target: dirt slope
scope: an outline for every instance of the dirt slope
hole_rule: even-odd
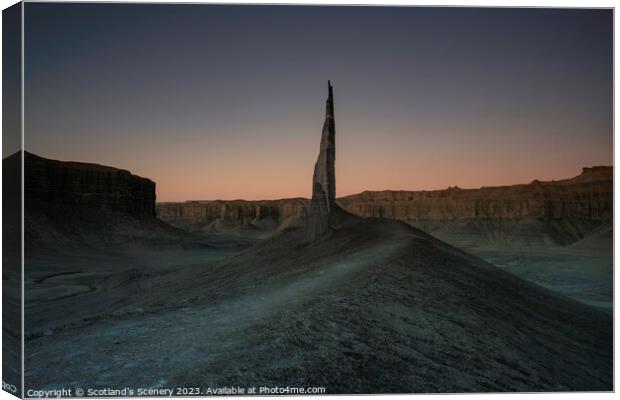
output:
[[[191,267],[178,274],[165,274],[148,285],[169,303],[152,314],[147,303],[142,314],[107,319],[91,325],[28,341],[26,371],[47,371],[46,375],[34,375],[29,382],[34,388],[53,387],[65,381],[94,387],[145,386],[150,387],[199,386],[324,386],[328,393],[353,393],[612,390],[612,321],[611,316],[520,279],[401,222],[379,219],[353,220],[326,239],[309,244],[302,242],[302,230],[288,230],[217,265]]]

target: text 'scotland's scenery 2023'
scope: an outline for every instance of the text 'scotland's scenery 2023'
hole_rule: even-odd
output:
[[[3,390],[20,397],[198,396],[225,394],[358,394],[613,391],[613,91],[613,9],[372,7],[26,2],[3,10]]]

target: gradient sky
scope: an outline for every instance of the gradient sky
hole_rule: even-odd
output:
[[[259,199],[310,196],[312,169],[318,153],[328,78],[333,81],[335,98],[338,196],[379,189],[438,189],[456,185],[466,188],[565,178],[577,175],[583,166],[612,164],[612,43],[613,19],[612,10],[252,6],[27,3],[25,10],[25,146],[28,151],[50,158],[91,162],[120,167],[156,181],[158,201],[198,199]]]

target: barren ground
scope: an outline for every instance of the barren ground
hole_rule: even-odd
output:
[[[27,284],[32,294],[26,301],[33,319],[26,322],[30,335],[26,343],[26,387],[36,390],[65,387],[102,388],[242,386],[322,386],[330,393],[354,393],[612,390],[612,328],[611,315],[530,283],[397,221],[366,220],[350,224],[322,242],[302,244],[299,232],[292,230],[252,247],[227,243],[204,248],[155,250],[143,248],[113,249],[98,255],[33,256]]]

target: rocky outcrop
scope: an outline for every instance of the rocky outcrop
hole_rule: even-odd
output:
[[[268,231],[274,231],[283,226],[304,220],[308,212],[309,204],[308,199],[294,198],[293,199],[254,201],[237,200],[225,201],[221,200],[209,201],[189,201],[181,203],[157,203],[157,214],[160,219],[177,227],[191,231],[210,231],[216,233],[230,233],[230,229],[242,228],[253,228]]]
[[[154,182],[148,179],[133,175],[129,171],[101,165],[77,162],[67,162],[47,159],[25,152],[24,167],[24,185],[26,202],[37,201],[75,207],[125,212],[135,214],[156,215],[155,206],[156,195]]]
[[[24,228],[26,252],[55,251],[59,249],[81,248],[86,245],[90,247],[121,246],[136,244],[161,246],[176,245],[189,235],[185,232],[167,224],[156,217],[155,202],[155,183],[151,180],[134,175],[125,170],[94,164],[51,160],[28,153],[24,153],[24,189],[25,193]]]
[[[528,218],[535,218],[549,220],[571,218],[593,220],[611,220],[613,209],[613,167],[584,168],[581,175],[571,179],[548,182],[534,181],[530,184],[498,187],[485,187],[478,189],[462,189],[455,187],[444,190],[428,191],[382,191],[366,192],[341,198],[337,201],[348,211],[364,217],[378,217],[398,219],[406,221],[444,221],[468,219],[513,220]]]
[[[326,112],[318,158],[315,164],[312,185],[312,198],[310,204],[310,211],[306,227],[309,239],[313,240],[328,232],[334,216],[340,211],[336,201],[335,170],[335,122],[334,113],[333,88],[329,80],[328,82],[328,98],[326,102]]]
[[[604,224],[611,224],[613,211],[613,167],[583,168],[582,174],[570,179],[547,182],[535,181],[529,184],[475,189],[452,188],[433,191],[382,191],[366,192],[337,199],[337,203],[346,211],[364,217],[379,217],[403,220],[453,244],[504,242],[567,244],[573,243]],[[309,215],[310,200],[298,198],[268,201],[228,201],[165,203],[157,204],[158,216],[172,225],[191,230],[200,229],[225,220],[225,228],[247,225],[273,231],[294,219],[299,220]]]
[[[461,248],[505,248],[509,249],[545,246],[563,246],[573,244],[602,228],[611,229],[613,213],[613,167],[583,168],[582,174],[570,179],[548,182],[534,181],[530,184],[472,189],[449,188],[445,190],[427,191],[389,191],[367,192],[345,197],[338,200],[342,207],[352,213],[365,217],[378,217],[402,220],[427,232],[446,242]]]

